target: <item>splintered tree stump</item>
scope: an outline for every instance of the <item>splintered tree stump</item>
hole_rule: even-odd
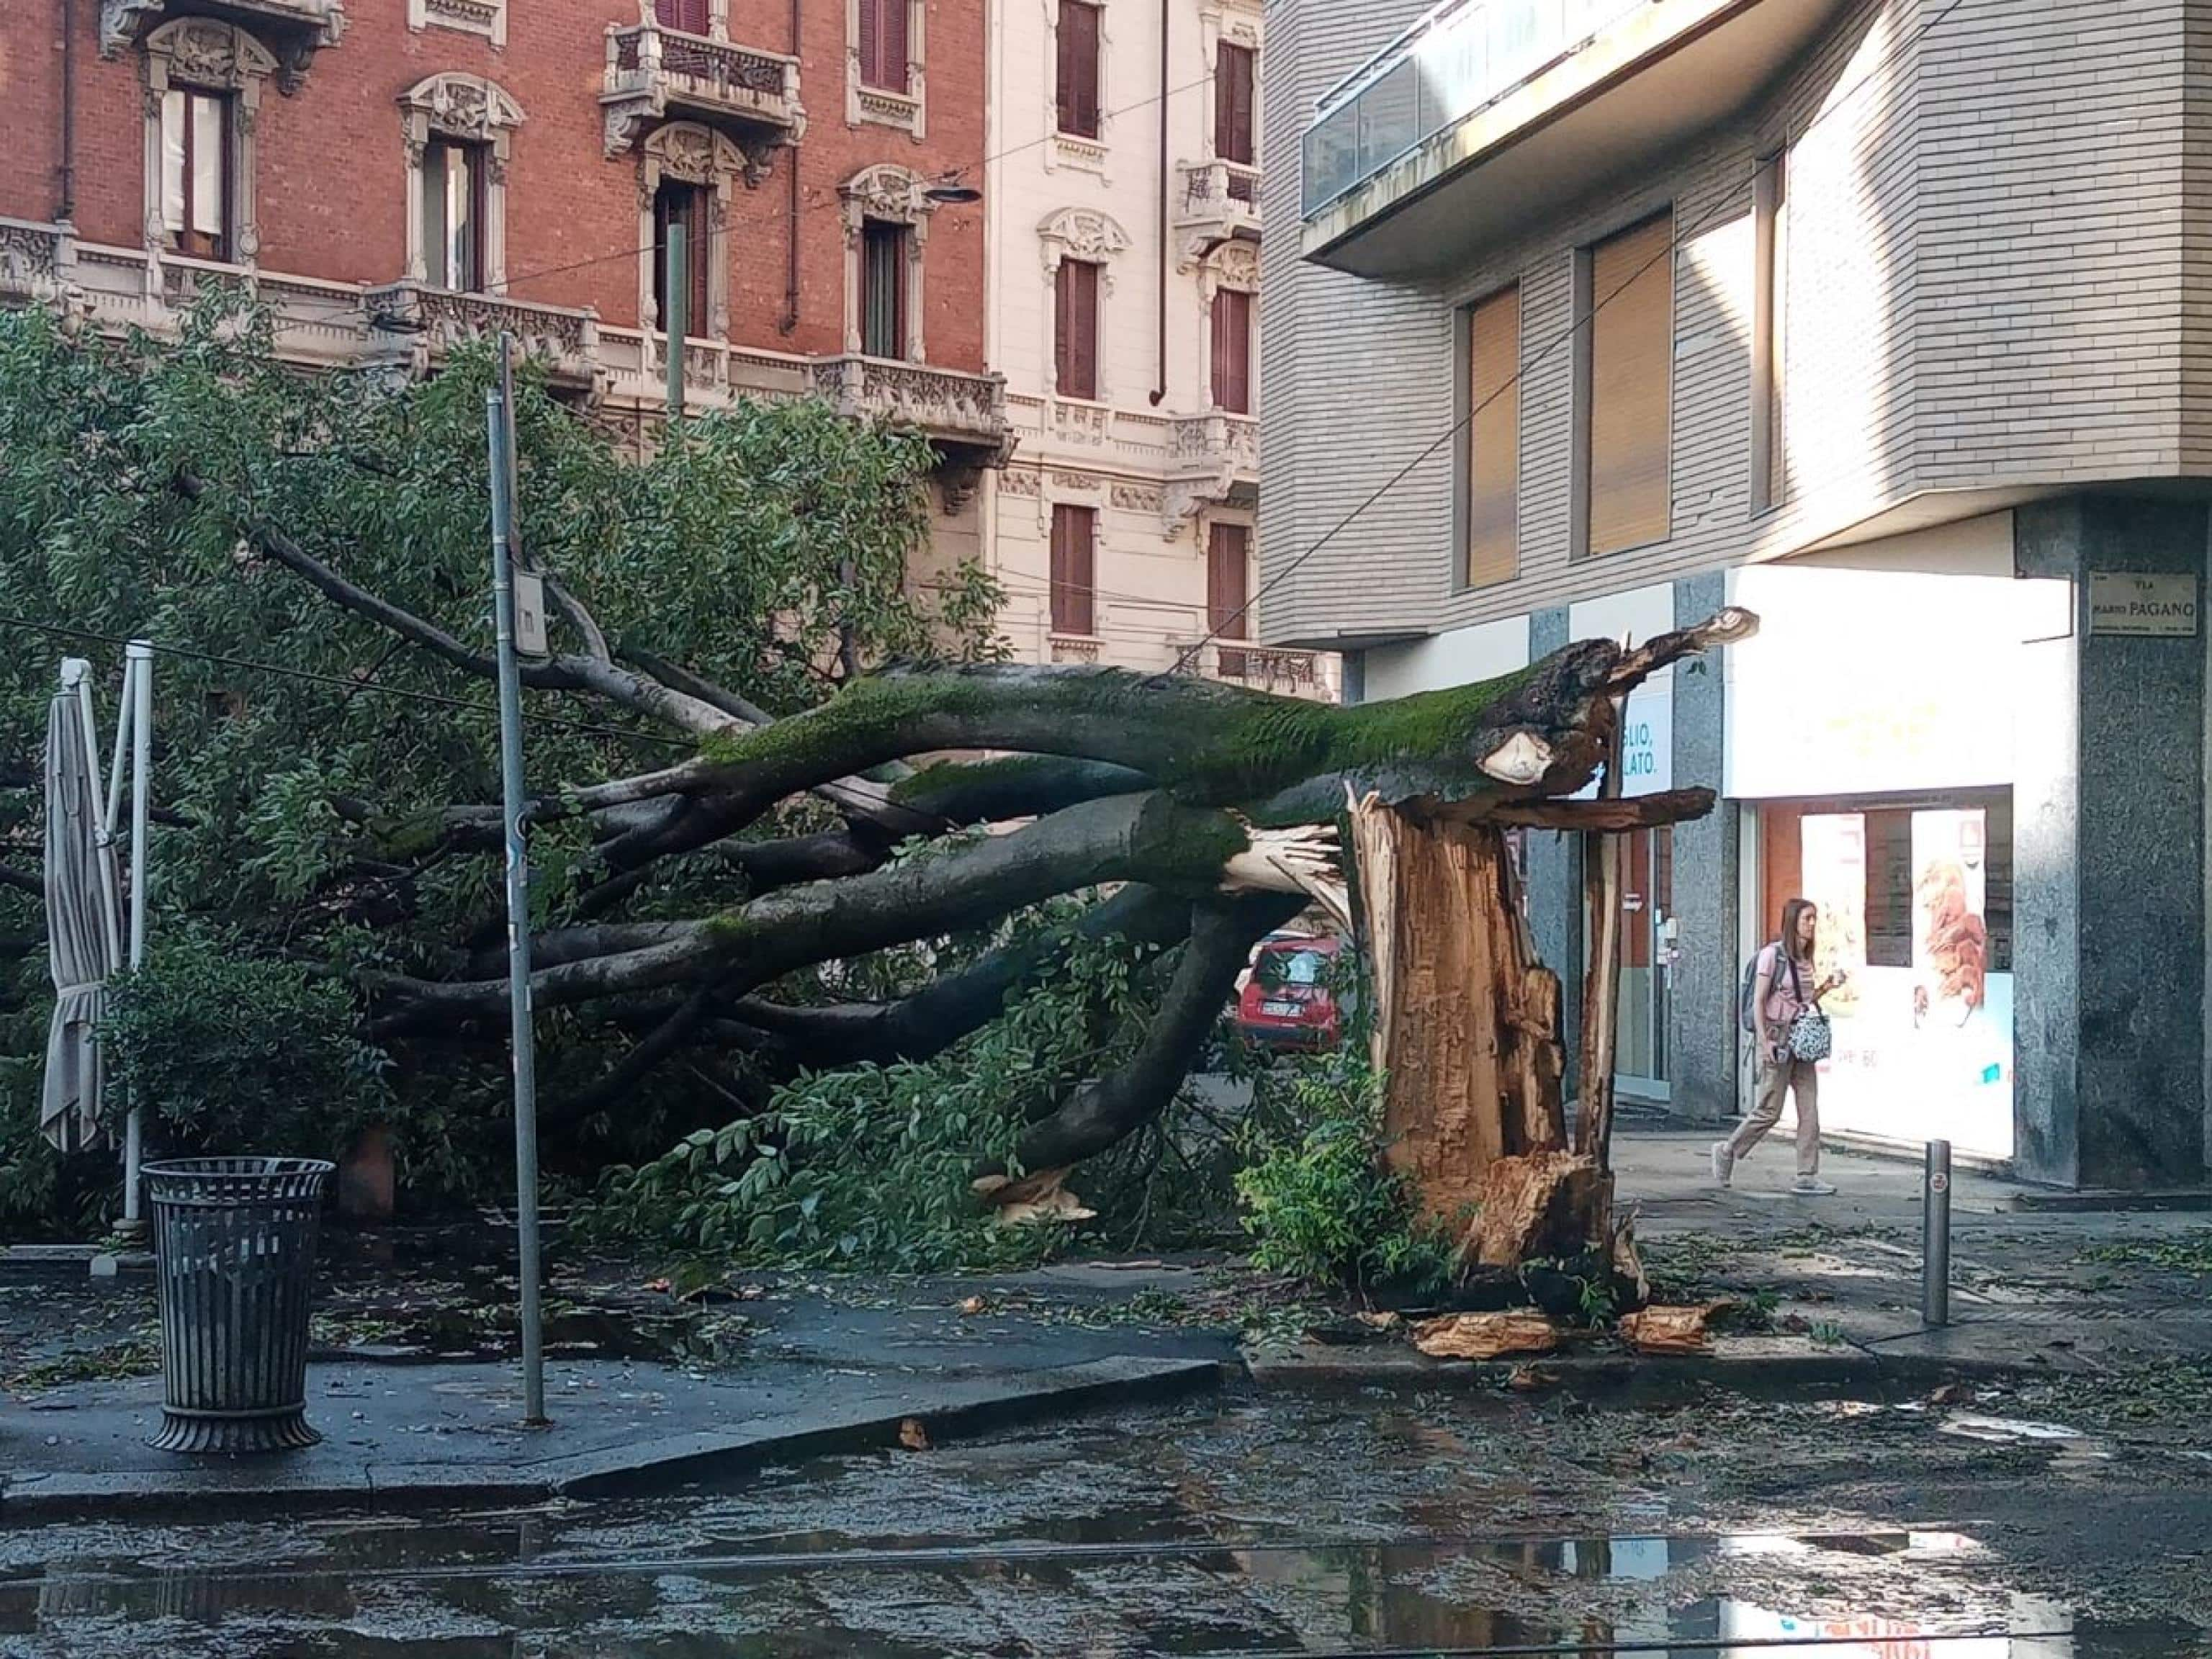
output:
[[[1504,835],[1489,824],[1419,821],[1370,798],[1353,804],[1352,820],[1375,1000],[1371,1059],[1384,1084],[1384,1126],[1392,1163],[1409,1178],[1428,1217],[1456,1231],[1483,1198],[1491,1167],[1502,1158],[1565,1149],[1559,981],[1537,959],[1520,914]]]
[[[1555,1151],[1501,1158],[1487,1169],[1474,1232],[1474,1261],[1481,1266],[1513,1266],[1539,1258],[1563,1259],[1582,1255],[1599,1243],[1609,1246],[1610,1178],[1590,1156]]]

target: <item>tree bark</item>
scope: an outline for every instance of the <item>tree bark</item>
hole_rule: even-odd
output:
[[[911,996],[890,1003],[795,1006],[751,998],[741,1000],[731,1010],[739,1019],[786,1041],[814,1066],[923,1060],[933,1057],[999,1016],[1012,996],[1032,985],[1054,953],[1053,939],[1041,935],[992,951],[963,973],[946,976]],[[1191,929],[1189,901],[1143,884],[1130,884],[1085,915],[1074,931],[1091,940],[1114,937],[1162,948],[1181,942]]]
[[[1352,819],[1375,1004],[1370,1058],[1384,1085],[1384,1126],[1391,1162],[1408,1176],[1427,1215],[1455,1231],[1482,1198],[1490,1168],[1503,1157],[1565,1148],[1558,981],[1539,963],[1522,919],[1503,835],[1492,827],[1448,823],[1425,825],[1371,799],[1355,806]]]

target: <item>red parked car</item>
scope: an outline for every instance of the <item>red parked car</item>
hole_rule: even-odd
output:
[[[1236,1016],[1238,1030],[1247,1041],[1257,1045],[1317,1049],[1331,1048],[1340,1039],[1343,1012],[1334,985],[1337,964],[1343,950],[1341,940],[1329,937],[1276,936],[1262,942],[1238,1000]]]

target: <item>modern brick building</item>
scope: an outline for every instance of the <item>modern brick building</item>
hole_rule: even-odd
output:
[[[1266,479],[1260,514],[1268,642],[1346,652],[1347,696],[1378,696],[1485,678],[1591,634],[1647,635],[1735,601],[1762,614],[1765,632],[1720,663],[1675,670],[1630,702],[1626,787],[1713,787],[1715,816],[1632,842],[1621,1012],[1623,1087],[1695,1118],[1732,1113],[1745,1084],[1735,1018],[1738,970],[1794,891],[1820,902],[1825,955],[1850,972],[1822,1096],[1830,1130],[1903,1147],[1937,1135],[2036,1180],[2082,1187],[2201,1184],[2207,1170],[2206,639],[2199,621],[2212,469],[2211,32],[2186,0],[1303,0],[1270,9],[1264,123]],[[1542,836],[1526,846],[1532,921],[1571,987],[1581,954],[1577,846]],[[1380,489],[1377,503],[1310,554],[1352,506]]]
[[[1236,641],[1255,637],[1256,505],[1259,477],[1256,296],[1261,227],[1257,91],[1266,64],[1259,0],[1001,0],[995,7],[986,204],[991,250],[988,361],[1006,375],[1015,459],[989,485],[994,565],[1010,597],[1002,625],[1018,655],[1031,661],[1105,662],[1151,671],[1176,667],[1302,696],[1334,696],[1334,659],[1301,650],[1263,650]]]
[[[979,474],[1004,458],[1007,439],[1002,386],[983,362],[983,211],[941,188],[981,182],[987,41],[983,0],[9,0],[0,27],[0,300],[65,300],[104,323],[168,329],[179,306],[207,283],[250,283],[278,312],[281,349],[305,362],[434,365],[458,339],[512,329],[611,429],[638,434],[664,410],[666,226],[685,223],[693,252],[685,356],[687,404],[819,392],[858,414],[885,414],[928,432],[942,456],[935,547],[943,558],[981,551]]]

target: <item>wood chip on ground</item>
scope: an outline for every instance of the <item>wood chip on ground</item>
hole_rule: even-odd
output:
[[[1552,1352],[1559,1346],[1559,1334],[1553,1322],[1543,1315],[1525,1310],[1498,1312],[1449,1315],[1423,1322],[1413,1328],[1413,1340],[1419,1351],[1435,1358],[1483,1360],[1510,1355]]]

